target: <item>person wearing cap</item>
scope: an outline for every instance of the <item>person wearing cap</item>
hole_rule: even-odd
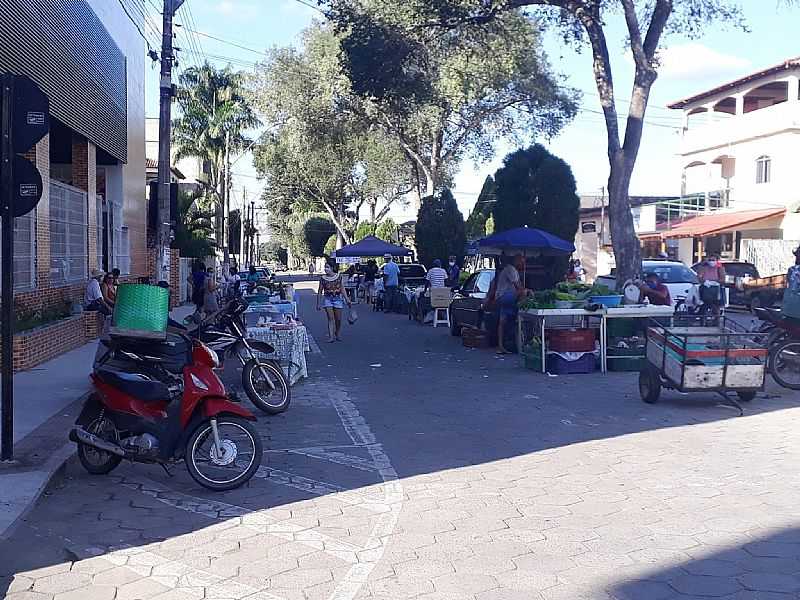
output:
[[[642,303],[646,297],[652,305],[671,306],[672,302],[669,290],[661,281],[658,275],[653,272],[645,274],[645,281],[639,284],[640,294],[639,302]]]
[[[383,276],[385,291],[386,302],[384,308],[384,312],[390,312],[395,311],[398,303],[397,300],[400,270],[390,254],[386,254],[384,258],[386,262],[383,267]]]
[[[86,286],[84,301],[86,311],[92,311],[99,312],[106,316],[111,315],[112,309],[103,296],[100,285],[100,281],[104,274],[101,270],[94,268],[91,272],[91,276]]]
[[[795,293],[800,293],[800,245],[798,248],[793,251],[795,258],[795,264],[791,266],[788,270],[786,278],[787,289]]]

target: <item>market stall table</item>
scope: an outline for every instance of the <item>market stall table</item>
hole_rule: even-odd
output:
[[[541,334],[541,346],[542,372],[546,373],[546,331],[548,328],[548,318],[567,318],[573,319],[578,318],[582,323],[586,323],[589,317],[593,317],[602,319],[603,315],[603,311],[590,311],[583,308],[577,308],[575,309],[548,309],[520,310],[518,314],[518,322],[517,343],[520,350],[522,349],[523,333],[523,321],[539,321],[539,325]],[[564,328],[562,324],[560,328]],[[557,327],[549,327],[552,329]]]
[[[518,331],[517,335],[518,347],[522,349],[523,335],[523,321],[539,320],[541,339],[542,373],[546,372],[546,329],[563,328],[564,325],[548,327],[548,319],[561,318],[578,318],[584,327],[587,323],[589,318],[600,318],[600,347],[601,369],[603,373],[607,373],[608,345],[607,325],[608,319],[617,318],[635,318],[672,317],[675,309],[671,306],[643,305],[630,305],[615,307],[603,307],[595,311],[590,311],[583,308],[569,309],[550,309],[520,310],[518,316]]]
[[[299,325],[288,328],[258,327],[247,327],[247,337],[260,340],[269,344],[275,348],[275,352],[264,357],[276,360],[280,363],[291,386],[303,378],[307,378],[308,374],[305,353],[311,351],[306,326]]]
[[[616,307],[605,307],[603,310],[603,316],[601,320],[600,337],[601,361],[601,369],[603,373],[607,373],[608,351],[608,319],[631,318],[651,318],[666,317],[670,318],[674,316],[674,307],[670,306],[647,304],[640,305],[628,305]],[[624,358],[632,358],[629,355]]]

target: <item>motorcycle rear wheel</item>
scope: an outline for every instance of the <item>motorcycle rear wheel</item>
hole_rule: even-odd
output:
[[[291,401],[291,389],[282,369],[275,361],[252,359],[245,364],[242,373],[243,386],[248,397],[255,406],[265,413],[272,415],[278,414],[287,410]],[[264,373],[260,372],[263,367]]]
[[[84,469],[91,474],[98,475],[102,475],[107,474],[117,467],[122,461],[122,457],[80,442],[78,442],[77,454],[80,462]],[[107,441],[116,442],[116,428],[112,421],[104,416],[93,421],[86,429],[91,433]]]
[[[794,390],[800,390],[800,340],[794,340],[790,339],[780,344],[777,344],[770,348],[768,363],[768,370],[778,384],[786,388]]]
[[[219,455],[214,444],[211,420],[205,421],[196,428],[187,442],[185,460],[190,475],[198,484],[215,491],[225,491],[237,488],[247,482],[255,473],[261,464],[263,456],[263,448],[260,436],[252,424],[247,420],[237,417],[225,415],[217,418],[217,426],[223,451]]]

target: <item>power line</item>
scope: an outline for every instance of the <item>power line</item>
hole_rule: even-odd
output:
[[[122,8],[125,14],[130,21],[134,26],[139,34],[146,43],[149,49],[151,49],[151,45],[150,42],[143,32],[139,25],[134,19],[128,10],[128,9],[122,0],[117,0],[119,4]]]
[[[324,15],[325,15],[325,12],[318,7],[304,0],[294,0],[300,4],[312,9]]]
[[[263,56],[265,52],[239,44],[239,43],[228,40],[203,32],[195,30],[189,30],[193,33],[234,47]]]

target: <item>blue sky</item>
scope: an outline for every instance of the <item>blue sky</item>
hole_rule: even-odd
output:
[[[680,181],[678,163],[675,157],[679,139],[677,128],[681,113],[664,108],[670,102],[800,54],[800,48],[795,44],[798,9],[788,9],[778,0],[745,0],[740,3],[745,11],[749,33],[712,24],[700,39],[690,40],[677,36],[667,38],[660,77],[653,88],[641,150],[631,186],[632,193],[657,195],[677,193]],[[182,66],[188,66],[203,56],[220,65],[231,59],[236,67],[248,69],[260,57],[256,52],[187,32],[186,28],[218,37],[254,50],[297,43],[298,35],[319,13],[304,4],[305,0],[188,0],[178,14],[178,22],[186,26],[178,29],[177,45],[183,47]],[[553,140],[539,140],[571,165],[581,193],[598,193],[608,177],[605,131],[591,73],[591,58],[588,50],[578,54],[572,48],[562,47],[557,35],[546,35],[545,49],[556,71],[562,74],[567,84],[584,92],[581,111],[577,118]],[[461,209],[466,215],[473,205],[485,177],[499,167],[505,154],[515,148],[499,143],[494,161],[479,165],[464,163],[456,180],[455,192]],[[619,113],[625,115],[633,65],[623,47],[623,22],[614,16],[609,32]],[[240,201],[244,189],[252,199],[260,192],[262,184],[256,180],[249,157],[244,157],[235,165],[234,204]],[[148,115],[157,115],[157,69],[153,68],[148,78],[147,99]],[[413,210],[405,209],[394,214],[397,219],[414,218]]]

